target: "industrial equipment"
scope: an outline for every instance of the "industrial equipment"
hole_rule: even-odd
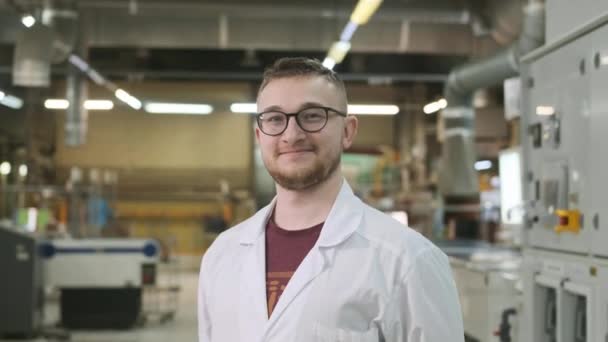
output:
[[[45,285],[60,289],[60,306],[61,324],[67,329],[125,329],[135,326],[142,312],[142,298],[144,286],[156,284],[157,266],[161,249],[155,240],[129,239],[80,239],[78,240],[54,240],[46,242],[42,247],[45,264]]]
[[[38,242],[35,236],[29,233],[4,224],[0,224],[0,270],[2,270],[2,279],[0,283],[0,336],[13,336],[32,337],[37,335],[42,328],[43,312],[43,292],[41,264],[38,254]]]
[[[608,6],[597,1],[591,6],[582,6],[573,2],[548,1],[547,14],[548,43],[525,57],[522,62],[522,102],[523,196],[526,215],[524,219],[524,261],[523,265],[525,309],[521,324],[525,326],[521,341],[550,342],[585,342],[608,341],[608,242],[608,227],[604,220],[608,215],[607,197],[608,183],[604,180],[608,172],[608,162],[604,149],[607,143],[608,121],[608,20]]]

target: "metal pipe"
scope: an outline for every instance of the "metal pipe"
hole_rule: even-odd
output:
[[[443,111],[446,131],[443,154],[440,162],[439,179],[439,189],[444,196],[473,196],[478,194],[477,172],[474,168],[474,163],[476,159],[476,149],[474,135],[474,111],[472,105],[472,95],[475,90],[486,87],[495,85],[510,77],[518,75],[520,59],[526,54],[539,47],[544,43],[544,4],[532,1],[524,8],[524,18],[520,35],[516,42],[506,49],[489,58],[462,66],[455,69],[449,74],[444,90],[444,95],[449,106]]]
[[[531,2],[524,9],[524,20],[522,26],[522,30],[518,39],[513,45],[491,57],[480,61],[471,63],[457,68],[452,71],[448,77],[448,81],[445,88],[444,94],[449,106],[470,105],[470,100],[473,92],[477,89],[495,85],[501,82],[505,79],[515,76],[519,74],[519,62],[522,57],[536,48],[541,46],[544,41],[544,4],[541,3]]]
[[[65,131],[65,142],[67,146],[79,146],[85,143],[86,139],[88,115],[86,109],[84,109],[83,104],[86,97],[86,84],[80,72],[74,67],[70,65],[67,78],[66,93],[66,97],[70,104],[66,112]]]

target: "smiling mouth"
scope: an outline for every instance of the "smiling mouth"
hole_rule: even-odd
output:
[[[309,152],[313,152],[313,150],[293,150],[295,151],[290,151],[280,152],[279,155],[290,154],[295,154]]]

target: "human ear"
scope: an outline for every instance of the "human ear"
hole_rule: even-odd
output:
[[[344,150],[350,148],[357,134],[358,128],[358,119],[353,115],[348,115],[344,121],[344,130],[342,140],[342,146]]]

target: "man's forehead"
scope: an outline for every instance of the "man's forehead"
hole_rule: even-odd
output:
[[[293,77],[287,77],[274,79],[268,82],[264,88],[259,92],[257,101],[259,105],[268,101],[281,101],[290,102],[295,101],[301,103],[309,102],[324,103],[328,101],[332,102],[339,102],[343,95],[339,88],[329,80],[322,76],[297,76]],[[295,94],[289,92],[299,92]],[[297,95],[297,97],[292,96]]]
[[[266,89],[271,88],[283,87],[288,84],[294,86],[325,86],[333,88],[337,88],[336,84],[326,77],[321,75],[297,75],[293,76],[280,77],[275,78],[268,81],[265,86],[260,92],[261,93],[265,91]]]

